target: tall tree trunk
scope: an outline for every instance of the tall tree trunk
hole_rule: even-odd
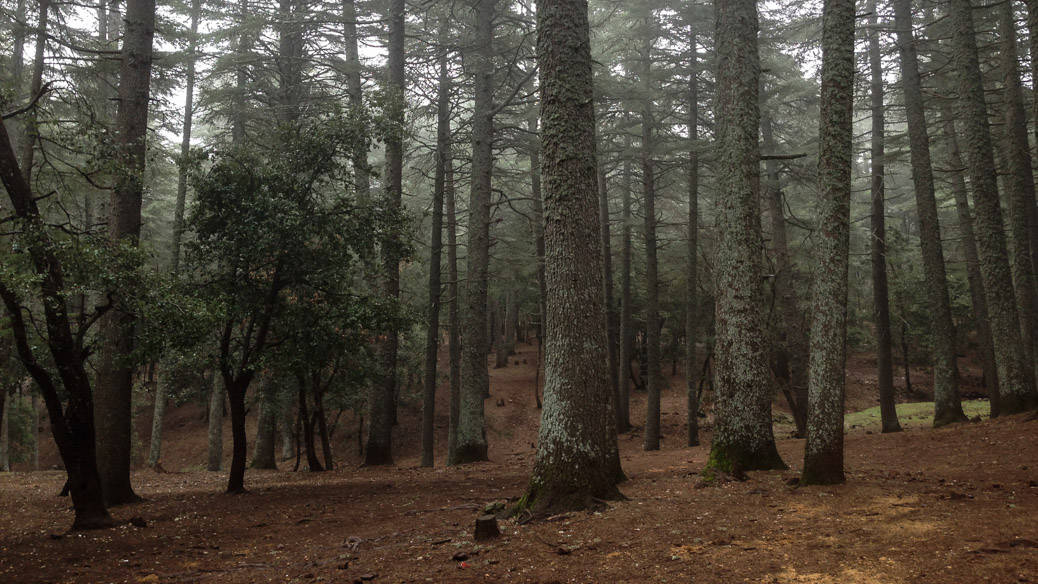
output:
[[[468,240],[468,262],[462,334],[461,398],[456,448],[450,455],[449,464],[458,464],[488,459],[484,417],[484,397],[489,391],[489,379],[486,361],[487,348],[487,298],[489,255],[489,218],[493,164],[493,57],[494,17],[497,0],[475,0],[475,40],[474,53],[475,89],[472,129],[472,173],[469,209]]]
[[[450,148],[450,96],[449,51],[447,44],[448,19],[444,18],[440,24],[439,80],[437,106],[437,136],[431,233],[429,279],[428,289],[429,297],[424,378],[421,467],[432,467],[434,463],[435,409],[435,394],[438,383],[437,366],[440,333],[439,320],[441,297],[441,270],[443,215],[446,167],[451,157]]]
[[[1029,227],[1036,199],[1032,160],[1028,142],[1027,119],[1017,62],[1018,54],[1015,17],[1012,2],[1006,2],[999,7],[1000,58],[1003,83],[1003,101],[1005,109],[1005,150],[1008,174],[1003,184],[1007,191],[1009,237],[1011,249],[1011,269],[1020,324],[1024,358],[1031,366],[1028,370],[1032,392],[1031,406],[1038,406],[1038,396],[1035,392],[1035,379],[1038,374],[1038,344],[1038,298],[1035,287],[1035,275],[1032,269],[1030,250]]]
[[[954,324],[952,319],[938,218],[930,150],[914,35],[912,31],[911,11],[909,0],[894,0],[895,23],[900,51],[904,97],[908,126],[911,165],[919,226],[926,290],[933,334],[933,385],[935,408],[934,427],[966,420],[959,396]]]
[[[586,0],[562,0],[537,5],[537,55],[541,76],[542,141],[544,158],[547,303],[545,395],[535,466],[523,504],[537,513],[590,507],[597,499],[622,497],[615,485],[624,478],[620,465],[609,392],[609,373],[601,368],[607,356],[601,263],[602,259],[596,195],[595,132],[589,29]]]
[[[223,449],[223,423],[226,394],[224,382],[218,373],[214,373],[210,395],[208,415],[208,430],[207,434],[208,454],[207,471],[218,471],[222,469]]]
[[[538,349],[537,372],[534,389],[536,406],[539,410],[542,406],[539,395],[540,386],[540,371],[543,355],[546,313],[545,300],[547,294],[546,287],[544,259],[545,255],[543,203],[541,189],[540,158],[540,139],[538,133],[538,113],[535,109],[531,109],[527,121],[527,127],[531,137],[529,147],[533,219],[533,228],[537,266],[538,294],[538,329],[537,333]]]
[[[402,196],[403,145],[405,104],[405,69],[404,65],[405,35],[405,0],[392,0],[389,9],[389,30],[387,83],[389,94],[389,118],[392,128],[386,139],[386,184],[385,203],[388,208],[395,210],[402,208]],[[380,378],[371,387],[368,406],[370,423],[365,456],[365,465],[381,465],[392,464],[392,428],[396,420],[398,330],[385,331],[385,338],[379,346]],[[394,301],[400,297],[399,250],[401,234],[395,232],[383,247],[384,293]]]
[[[877,368],[882,433],[901,431],[896,409],[896,397],[893,385],[893,365],[887,268],[885,213],[885,120],[883,74],[875,0],[869,0],[871,14],[867,31],[871,80],[871,195],[871,262],[873,285],[873,301],[875,313]]]
[[[686,347],[684,370],[686,379],[687,407],[687,447],[699,446],[698,414],[699,410],[699,400],[696,375],[696,350],[698,307],[697,285],[698,199],[699,176],[698,137],[698,49],[691,11],[695,4],[690,2],[689,70],[688,105],[689,157],[687,170],[688,192],[687,246],[686,257],[685,325]]]
[[[609,201],[608,190],[608,179],[604,164],[598,164],[598,186],[603,275],[603,297],[605,306],[606,322],[606,342],[612,405],[615,425],[615,412],[620,406],[621,397],[619,388],[618,337],[619,322],[614,300]]]
[[[1000,411],[1005,415],[1019,412],[1034,406],[1033,389],[1029,383],[1022,342],[998,192],[994,159],[970,0],[950,0],[949,15],[953,25],[952,44],[955,68],[959,79],[960,116],[964,124],[968,168],[975,204],[975,235],[989,313],[994,352],[998,371]]]
[[[1038,78],[1038,36],[1038,0],[1024,0],[1027,10],[1027,26],[1029,41],[1029,54],[1031,66],[1031,80]],[[1032,207],[1028,225],[1029,231],[1031,266],[1032,272],[1038,280],[1038,200],[1034,200]],[[1034,94],[1032,98],[1032,121],[1036,142],[1038,142],[1038,85],[1032,81],[1032,87]]]
[[[771,229],[772,251],[775,274],[773,279],[774,299],[778,309],[778,318],[773,354],[773,369],[789,404],[796,425],[798,436],[806,436],[806,423],[808,367],[808,345],[805,318],[798,307],[794,283],[797,279],[789,250],[783,202],[783,194],[780,187],[778,160],[768,159],[765,163],[766,176],[764,201],[767,205]],[[766,112],[761,115],[761,131],[764,147],[770,152],[776,152],[778,147],[774,138],[771,117]]]
[[[631,281],[632,239],[632,228],[631,165],[627,154],[630,149],[630,139],[625,135],[622,190],[622,219],[621,268],[621,304],[619,328],[619,344],[618,375],[620,399],[615,413],[617,420],[617,432],[625,432],[631,429],[629,400],[630,390],[630,365],[633,354],[633,343],[634,335],[632,319],[633,314]]]
[[[21,97],[24,68],[24,47],[26,39],[27,28],[25,24],[27,12],[26,7],[26,0],[17,0],[15,16],[15,22],[13,26],[13,46],[9,81],[12,94],[16,99]],[[18,140],[22,133],[18,131],[17,121],[12,119],[11,124],[12,129],[12,146],[17,153],[20,147]]]
[[[447,292],[449,300],[448,307],[449,363],[449,420],[447,453],[452,453],[456,451],[457,430],[460,407],[461,338],[459,316],[459,280],[457,256],[457,219],[452,156],[448,156],[445,162],[444,202],[447,225],[447,263],[448,277]]]
[[[47,42],[50,0],[39,0],[38,5],[37,26],[33,65],[29,96],[30,99],[38,95],[42,88],[42,81],[45,64],[45,54]],[[18,140],[18,144],[21,151],[19,157],[19,165],[25,177],[26,181],[32,184],[32,178],[36,143],[38,139],[36,109],[32,108],[26,115],[22,123],[22,134]]]
[[[855,0],[824,0],[823,16],[819,162],[819,200],[818,209],[820,236],[816,244],[813,314],[811,336],[812,343],[809,388],[808,429],[801,484],[830,484],[844,482],[843,454],[846,341],[853,122],[852,118],[855,68],[854,42]]]
[[[277,397],[272,377],[268,375],[263,380],[259,393],[259,414],[257,424],[256,437],[253,455],[250,467],[256,469],[277,469],[275,453],[275,442],[279,410]]]
[[[359,57],[359,39],[357,29],[357,14],[355,0],[343,0],[342,7],[344,32],[343,36],[346,65],[346,79],[348,96],[350,107],[359,113],[364,107],[362,90],[361,65]],[[355,145],[351,153],[351,160],[354,174],[353,179],[358,198],[362,201],[367,201],[369,197],[370,185],[370,174],[367,156],[367,148],[365,144],[361,143]]]
[[[966,261],[967,274],[975,325],[978,333],[985,385],[988,391],[991,417],[999,416],[998,400],[999,396],[997,371],[995,361],[985,292],[981,275],[972,217],[967,196],[967,189],[962,170],[965,166],[961,156],[954,121],[954,114],[950,104],[942,104],[942,121],[949,168],[955,169],[951,175],[952,185],[951,189],[955,200],[961,237],[961,243]]]
[[[652,109],[653,97],[651,79],[651,52],[655,33],[647,32],[642,57],[642,133],[641,156],[646,254],[646,338],[647,388],[646,419],[643,448],[648,451],[660,449],[660,398],[662,379],[660,368],[660,339],[659,298],[655,199],[655,183],[653,155],[653,135],[655,122]],[[656,28],[651,11],[645,20],[645,26],[652,31]]]
[[[141,214],[144,186],[143,182],[147,148],[147,130],[155,16],[155,0],[132,0],[127,3],[120,75],[117,123],[120,168],[117,172],[116,186],[111,196],[109,211],[109,237],[112,244],[138,246],[141,230]],[[96,423],[98,428],[98,464],[106,501],[111,505],[139,500],[130,483],[132,416],[131,407],[134,367],[126,362],[133,351],[135,315],[118,308],[109,313],[103,321],[102,334],[103,341],[95,402]]]
[[[755,0],[733,0],[715,4],[716,25],[717,79],[715,122],[717,126],[719,234],[716,269],[716,382],[715,429],[707,471],[717,470],[725,471],[785,468],[776,448],[772,429],[770,377],[765,323],[760,308],[763,304],[762,274],[759,253],[763,246],[759,210],[760,157],[758,141],[760,63],[757,44],[758,24],[757,8]]]

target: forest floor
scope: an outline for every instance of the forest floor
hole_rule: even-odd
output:
[[[1021,415],[936,429],[927,428],[924,406],[902,404],[906,432],[880,435],[869,411],[849,416],[846,443],[846,485],[800,488],[790,485],[802,461],[804,440],[789,438],[788,418],[776,401],[778,447],[790,470],[751,473],[748,481],[702,486],[698,474],[706,459],[707,447],[684,448],[682,379],[674,377],[663,401],[665,442],[661,451],[643,453],[638,429],[620,438],[622,462],[629,478],[620,488],[627,498],[592,512],[571,513],[521,525],[512,520],[501,520],[502,537],[480,545],[471,540],[472,524],[485,505],[521,496],[533,462],[538,413],[533,404],[535,350],[524,346],[511,367],[492,371],[492,397],[486,402],[491,462],[452,467],[418,468],[415,413],[405,407],[397,433],[397,466],[386,468],[357,467],[355,435],[341,431],[339,449],[345,460],[332,472],[248,471],[249,495],[222,495],[226,473],[194,470],[205,456],[204,427],[193,405],[174,410],[167,420],[165,467],[176,472],[137,471],[133,481],[144,502],[112,509],[118,521],[140,516],[147,524],[86,533],[66,533],[71,517],[67,500],[55,496],[64,481],[60,471],[0,473],[0,579],[2,583],[126,582],[131,583],[216,582],[382,583],[425,582],[661,582],[794,584],[1009,583],[1038,582],[1038,422]],[[868,357],[854,357],[848,369],[849,411],[865,410],[875,403]],[[636,396],[632,417],[641,420],[644,396]],[[968,404],[971,415],[984,411],[986,402]],[[709,418],[701,442],[709,445]]]

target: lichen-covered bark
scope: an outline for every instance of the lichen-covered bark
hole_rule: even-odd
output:
[[[875,0],[870,0],[869,6],[872,13],[869,19],[868,38],[871,82],[870,86],[872,131],[871,142],[871,261],[875,318],[878,385],[881,417],[881,428],[883,433],[896,432],[901,430],[896,410],[896,398],[893,385],[892,337],[890,324],[889,291],[886,264],[885,195],[884,175],[885,171],[885,117],[882,63],[879,42],[878,22]]]
[[[771,417],[771,392],[767,339],[762,312],[763,296],[760,251],[763,247],[759,213],[759,93],[760,63],[757,44],[758,18],[755,0],[733,0],[715,3],[716,26],[717,90],[715,107],[718,205],[718,233],[716,268],[716,383],[715,429],[708,467],[726,471],[785,468],[775,446]]]
[[[949,15],[952,25],[951,41],[955,68],[958,78],[959,101],[969,176],[973,191],[975,216],[974,224],[979,258],[990,319],[993,345],[998,372],[1000,409],[1005,414],[1019,412],[1030,406],[1032,393],[1028,378],[1022,343],[1000,204],[992,143],[988,124],[987,111],[970,0],[949,0]]]
[[[643,446],[648,451],[660,449],[660,400],[662,377],[660,370],[660,344],[659,295],[655,200],[655,172],[653,156],[653,135],[655,128],[653,109],[654,94],[651,79],[651,69],[652,47],[655,36],[655,22],[651,10],[645,18],[646,34],[641,56],[642,114],[641,120],[642,132],[641,155],[644,225],[644,235],[646,250],[645,277],[645,333],[647,376],[645,383],[647,391],[646,404],[646,417]]]
[[[484,420],[484,399],[490,390],[486,359],[488,344],[487,321],[487,289],[488,285],[490,205],[493,162],[492,153],[493,131],[493,22],[496,0],[475,0],[475,43],[473,56],[475,73],[474,104],[472,127],[472,174],[469,207],[468,242],[468,264],[463,313],[460,409],[455,450],[449,454],[448,464],[458,464],[488,459]]]
[[[696,338],[698,314],[697,283],[698,195],[699,178],[698,139],[698,78],[697,39],[690,17],[689,58],[688,116],[689,140],[689,156],[687,174],[688,192],[687,247],[686,253],[685,330],[686,339],[685,368],[687,400],[687,446],[699,446],[698,425],[698,416],[699,406],[696,382]]]
[[[560,0],[537,5],[537,56],[541,74],[542,168],[544,191],[547,297],[545,392],[536,461],[527,494],[521,504],[537,513],[591,506],[596,498],[620,498],[616,485],[622,479],[610,402],[609,372],[602,368],[606,358],[606,327],[602,291],[601,251],[598,212],[590,42],[586,0]]]
[[[388,102],[388,116],[391,128],[386,137],[386,180],[385,205],[391,209],[399,209],[402,204],[403,145],[405,106],[405,0],[392,0],[389,7],[388,56],[387,68]],[[367,466],[392,464],[392,427],[396,420],[397,362],[399,343],[398,332],[394,329],[386,331],[378,349],[380,376],[370,388],[368,401],[369,429],[364,462]],[[384,291],[386,296],[395,300],[400,296],[399,243],[400,233],[392,235],[382,248]]]
[[[843,453],[847,293],[852,154],[852,115],[855,67],[854,58],[854,0],[825,0],[823,10],[821,93],[820,100],[818,232],[815,247],[815,266],[807,436],[801,484],[829,484],[844,482]]]
[[[1038,373],[1038,360],[1035,355],[1038,332],[1038,307],[1030,254],[1029,224],[1035,203],[1035,187],[1030,150],[1028,142],[1027,120],[1017,62],[1018,54],[1015,17],[1012,3],[1006,2],[999,9],[999,22],[1000,54],[1005,114],[1005,157],[1008,173],[1004,182],[1008,203],[1009,240],[1011,248],[1011,268],[1020,323],[1024,358],[1031,366],[1030,372],[1031,395],[1029,401],[1031,407],[1038,406],[1038,396],[1035,392],[1035,377]]]
[[[934,427],[966,420],[959,398],[954,325],[952,319],[938,218],[929,141],[909,0],[894,0],[895,23],[901,60],[902,82],[909,134],[911,169],[919,224],[926,293],[932,322],[934,398],[935,405]]]

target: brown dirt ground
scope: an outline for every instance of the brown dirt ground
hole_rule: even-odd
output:
[[[696,488],[706,448],[684,448],[682,379],[674,377],[663,401],[665,442],[661,452],[643,453],[638,431],[621,437],[621,455],[629,480],[620,487],[628,499],[594,512],[579,512],[524,525],[502,520],[502,538],[481,546],[471,541],[471,526],[484,504],[520,496],[533,461],[538,412],[533,408],[534,349],[524,346],[509,368],[492,371],[492,397],[487,403],[491,462],[451,468],[418,469],[418,439],[414,431],[417,412],[405,408],[396,437],[397,467],[357,468],[355,429],[347,413],[336,445],[344,460],[338,470],[326,473],[250,471],[245,479],[252,492],[239,497],[221,494],[225,473],[138,471],[133,479],[145,502],[113,509],[116,519],[145,518],[148,527],[123,526],[102,532],[65,534],[71,518],[67,500],[54,497],[64,479],[58,471],[0,474],[0,583],[43,582],[348,582],[375,575],[373,582],[633,582],[882,584],[906,583],[1038,582],[1038,422],[1019,416],[934,430],[918,428],[890,436],[851,431],[846,440],[847,485],[796,489],[788,485],[802,459],[803,441],[789,438],[790,426],[778,423],[779,449],[792,470],[752,473],[749,481]],[[204,430],[196,407],[173,410],[167,421],[166,469],[196,468],[204,459]],[[849,410],[873,406],[875,382],[869,356],[855,356],[848,365]],[[644,396],[635,396],[633,418],[644,416]],[[444,444],[446,417],[438,417],[439,444]],[[913,384],[924,386],[927,372],[920,370]],[[42,459],[53,460],[52,446],[43,448]],[[451,559],[459,552],[469,555],[465,561]]]

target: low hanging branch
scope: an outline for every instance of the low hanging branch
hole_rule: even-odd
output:
[[[802,158],[806,157],[808,153],[797,153],[793,154],[760,154],[760,160],[764,161],[771,160],[790,160]]]
[[[55,82],[51,81],[43,85],[38,93],[24,106],[10,112],[4,113],[0,119],[5,120],[15,117],[30,111],[43,96],[51,90],[51,86]]]

